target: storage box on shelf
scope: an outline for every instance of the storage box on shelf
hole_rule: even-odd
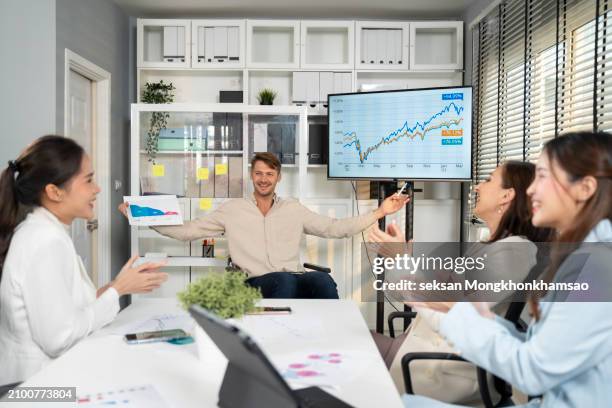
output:
[[[191,66],[195,68],[200,67],[204,68],[211,67],[223,68],[228,67],[237,67],[241,68],[245,66],[245,20],[192,20],[191,27],[192,59]]]
[[[356,61],[355,65],[358,70],[370,69],[381,70],[407,70],[409,57],[409,23],[403,22],[363,21],[356,21]]]
[[[188,20],[181,20],[159,19],[154,20],[146,19],[139,19],[137,24],[138,56],[137,63],[139,67],[156,68],[170,67],[177,68],[186,68],[190,66],[190,32],[191,22]]]
[[[352,72],[329,72],[307,71],[297,71],[292,73],[292,103],[299,105],[305,105],[313,109],[320,114],[325,115],[327,106],[327,98],[329,94],[340,93],[348,93],[352,92],[353,86],[352,87],[353,77]]]

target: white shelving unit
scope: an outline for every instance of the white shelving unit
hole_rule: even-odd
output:
[[[251,187],[249,179],[250,138],[249,118],[253,115],[271,116],[292,113],[301,118],[295,152],[295,162],[282,164],[282,181],[276,186],[279,196],[299,198],[302,203],[318,213],[339,218],[357,215],[356,205],[363,214],[377,205],[373,200],[357,200],[350,182],[327,179],[327,166],[323,164],[308,164],[309,126],[325,122],[327,94],[398,89],[425,88],[463,85],[463,23],[459,21],[397,21],[213,19],[201,20],[157,20],[139,19],[138,24],[138,62],[136,76],[139,98],[146,82],[171,82],[175,87],[175,104],[159,106],[138,104],[133,106],[132,143],[139,130],[134,114],[157,110],[175,112],[186,111],[231,112],[244,114],[243,150],[230,152],[243,158],[243,194],[249,194]],[[327,240],[307,236],[302,249],[302,260],[331,266],[341,297],[360,301],[361,260],[359,255],[361,235],[351,240]],[[212,267],[200,258],[191,262],[189,257],[201,250],[199,241],[186,244],[165,238],[154,232],[132,230],[132,248],[142,252],[167,252],[175,257],[175,263],[189,265],[168,267],[172,279],[156,296],[172,296],[192,280],[209,272]],[[218,27],[222,39],[224,28],[238,27],[240,44],[238,57],[224,59],[207,61],[206,27]],[[416,202],[415,212],[420,220],[444,219],[459,226],[458,198],[442,200],[424,193]],[[164,29],[168,27],[185,27],[185,61],[163,61]],[[203,217],[223,202],[224,198],[216,198],[203,207],[198,197],[180,199],[189,218]],[[173,165],[185,155],[184,150],[158,152],[159,159],[168,163],[166,171],[180,177],[189,167]],[[424,223],[415,226],[415,233],[432,241],[454,240],[456,231],[429,231]],[[140,146],[132,145],[132,194],[139,194],[139,171]],[[219,91],[243,91],[243,104],[219,104]],[[273,106],[258,106],[257,93],[264,88],[271,88],[278,93]],[[374,320],[374,303],[363,303],[363,313],[372,325]],[[215,256],[227,257],[227,244],[220,240],[215,249]],[[432,183],[420,183],[418,187],[434,191]],[[378,47],[378,38],[384,39],[384,47]],[[369,52],[371,44],[375,44],[375,54]]]
[[[463,25],[462,21],[435,21],[413,22],[406,21],[256,20],[238,19],[180,20],[138,19],[138,56],[137,79],[139,99],[145,82],[172,82],[176,88],[175,101],[179,103],[218,103],[220,90],[243,91],[243,104],[257,104],[257,93],[264,88],[271,88],[277,92],[276,105],[307,105],[310,115],[326,115],[326,94],[331,93],[342,93],[366,90],[380,90],[457,85],[462,84],[462,61]],[[168,27],[183,27],[185,31],[185,61],[163,62],[164,29]],[[236,49],[234,40],[230,41],[228,31],[238,32],[239,41],[238,56],[209,60],[207,49],[211,47],[215,57],[215,31],[217,27],[221,44],[221,54],[230,48]],[[206,29],[212,36],[212,46],[206,34]],[[378,39],[385,45],[378,47]],[[337,75],[346,75],[341,81]],[[376,52],[367,51],[373,47]]]
[[[147,193],[178,194],[181,212],[185,221],[205,216],[229,198],[245,197],[252,192],[252,186],[247,182],[249,175],[248,165],[256,137],[260,137],[263,128],[266,141],[271,137],[266,127],[274,125],[292,126],[294,146],[283,146],[282,155],[287,154],[294,159],[293,163],[283,167],[283,182],[279,187],[281,194],[301,198],[307,175],[307,157],[298,153],[307,151],[307,108],[295,106],[266,106],[239,104],[184,104],[176,103],[167,105],[133,104],[131,114],[131,167],[130,171],[131,195],[140,195]],[[197,277],[209,272],[222,270],[227,265],[228,249],[224,238],[216,238],[215,258],[201,258],[202,244],[200,240],[185,243],[165,237],[150,229],[131,227],[131,253],[143,255],[149,252],[166,253],[169,257],[169,264],[163,269],[170,273],[169,281],[162,291],[156,293],[152,296],[172,296]],[[183,150],[161,150],[156,153],[155,165],[148,160],[147,152],[142,148],[147,132],[151,112],[169,112],[167,129],[181,129]],[[207,145],[212,136],[216,147],[219,137],[217,129],[222,115],[241,115],[239,150],[227,148],[238,141],[227,139],[225,149],[195,149]],[[255,123],[259,124],[259,136],[255,132]],[[163,166],[162,172],[156,172],[155,166]],[[193,138],[201,139],[196,143],[192,143]],[[218,177],[226,177],[221,183]]]
[[[247,68],[254,68],[298,69],[300,65],[300,22],[295,20],[247,20]]]
[[[442,22],[428,21],[426,22],[414,22],[410,23],[410,70],[454,70],[463,68],[463,22]]]
[[[354,69],[354,21],[314,21],[306,20],[301,22],[301,69],[330,70]]]
[[[245,71],[242,69],[184,69],[174,69],[146,68],[144,69],[138,69],[137,73],[140,91],[138,97],[138,101],[141,101],[141,93],[145,83],[150,82],[158,82],[162,80],[166,83],[172,83],[175,87],[175,102],[180,103],[219,103],[219,92],[223,90],[235,90],[239,91],[244,89],[245,79]]]

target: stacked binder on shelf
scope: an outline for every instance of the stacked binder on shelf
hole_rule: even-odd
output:
[[[361,35],[361,64],[392,65],[402,65],[402,51],[403,47],[402,40],[402,30],[398,28],[391,29],[375,28],[363,28]]]

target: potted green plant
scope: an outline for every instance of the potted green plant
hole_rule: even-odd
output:
[[[146,140],[145,150],[147,154],[148,161],[154,164],[158,150],[158,143],[160,131],[166,128],[167,122],[170,116],[168,112],[151,112],[150,122]],[[173,91],[175,88],[172,83],[165,83],[162,79],[158,82],[154,83],[147,82],[141,96],[142,103],[159,104],[173,103],[174,99]]]
[[[277,93],[273,90],[268,88],[264,88],[258,93],[257,98],[261,106],[262,105],[272,105],[274,100],[277,95]]]
[[[247,276],[243,272],[235,271],[229,271],[225,273],[210,273],[188,285],[186,289],[177,295],[182,305],[186,309],[193,305],[198,305],[218,315],[223,318],[238,318],[255,309],[255,302],[262,298],[259,289],[248,286],[245,282]]]
[[[184,308],[188,308],[192,305],[198,305],[224,318],[238,318],[250,311],[254,310],[256,301],[261,298],[261,290],[248,286],[245,282],[247,276],[243,272],[232,270],[220,274],[213,272],[188,285],[186,289],[178,294],[178,298]],[[221,352],[200,326],[196,325],[193,334],[196,344],[200,360],[208,364],[223,363],[223,356]]]

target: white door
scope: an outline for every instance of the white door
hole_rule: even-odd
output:
[[[68,118],[67,122],[69,127],[66,131],[67,135],[83,146],[92,161],[92,167],[96,169],[96,154],[94,150],[93,113],[93,82],[87,78],[71,70],[69,71],[69,91]],[[86,268],[93,282],[97,283],[96,241],[97,219],[97,206],[94,206],[94,218],[89,222],[82,219],[75,220],[72,225],[72,236],[77,252],[81,257]]]

